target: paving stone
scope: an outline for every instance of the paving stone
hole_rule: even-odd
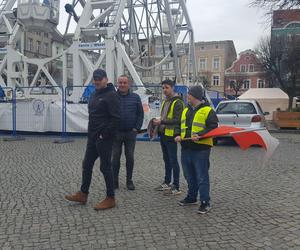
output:
[[[64,200],[64,195],[79,190],[81,178],[81,166],[86,144],[86,138],[76,138],[74,142],[69,144],[52,144],[53,139],[48,137],[28,137],[25,141],[13,142],[0,142],[0,235],[0,249],[169,249],[299,249],[300,201],[299,196],[300,180],[300,135],[276,134],[280,141],[280,145],[271,159],[266,165],[262,165],[263,151],[257,147],[243,152],[233,145],[216,146],[212,151],[210,175],[211,181],[212,210],[207,215],[200,215],[196,213],[198,207],[181,207],[176,203],[185,196],[167,197],[160,192],[155,192],[154,188],[163,181],[164,169],[159,142],[137,142],[135,158],[134,182],[136,186],[136,191],[126,191],[126,176],[124,156],[121,161],[120,188],[116,194],[118,206],[111,210],[99,212],[93,211],[93,205],[105,196],[104,181],[99,169],[99,159],[95,164],[89,199],[86,205],[75,205]],[[181,189],[186,192],[187,186],[181,172]]]

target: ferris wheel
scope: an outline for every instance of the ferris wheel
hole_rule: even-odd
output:
[[[181,83],[195,82],[196,68],[193,29],[187,10],[185,0],[74,0],[64,6],[66,11],[60,13],[60,0],[17,0],[1,0],[0,5],[0,51],[2,55],[0,65],[0,84],[12,87],[19,85],[24,86],[33,86],[41,73],[45,75],[53,86],[86,85],[91,81],[93,70],[100,67],[106,69],[110,81],[115,82],[117,77],[126,72],[132,77],[134,84],[143,85],[141,76],[154,74],[165,66],[172,64],[172,77]],[[60,52],[54,52],[51,57],[43,58],[25,56],[23,43],[24,33],[32,30],[36,31],[57,32],[57,26],[61,15],[66,16],[62,30],[65,43],[64,50]],[[61,63],[61,77],[51,71],[51,64],[55,66],[57,62]],[[29,78],[30,73],[33,77]]]

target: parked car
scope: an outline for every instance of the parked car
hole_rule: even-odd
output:
[[[265,116],[269,114],[268,112],[263,112],[258,102],[254,100],[225,100],[227,101],[222,101],[217,105],[216,111],[219,121],[219,125],[233,126],[246,129],[261,128],[266,127],[266,123]]]

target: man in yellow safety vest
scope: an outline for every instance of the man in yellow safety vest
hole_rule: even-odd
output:
[[[188,192],[186,198],[180,201],[179,204],[183,206],[193,204],[197,204],[197,199],[198,191],[200,194],[200,205],[198,213],[203,214],[207,213],[210,208],[210,193],[209,170],[210,162],[209,160],[211,148],[213,145],[213,138],[201,139],[201,135],[202,135],[215,128],[218,127],[218,119],[214,111],[204,97],[204,89],[200,86],[192,86],[188,93],[188,101],[189,105],[183,110],[181,118],[181,134],[175,138],[175,142],[181,142],[182,149],[181,154],[181,159],[184,175],[188,185]]]
[[[172,80],[164,80],[162,83],[163,94],[164,94],[166,98],[162,104],[161,110],[161,114],[160,119],[154,119],[152,124],[159,126],[160,141],[165,167],[165,175],[164,182],[155,189],[158,191],[165,191],[165,195],[177,195],[182,193],[179,188],[179,182],[180,168],[178,163],[177,154],[177,144],[174,140],[176,136],[180,135],[180,122],[182,111],[183,111],[184,103],[181,96],[177,95],[174,90],[175,84]],[[172,177],[173,173],[173,183],[171,183]]]

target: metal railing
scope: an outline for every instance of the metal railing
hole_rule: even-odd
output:
[[[57,86],[31,87],[18,87],[14,89],[7,87],[2,88],[6,94],[0,101],[0,133],[9,135],[13,138],[17,138],[17,134],[34,134],[38,133],[56,135],[61,137],[53,142],[59,143],[68,142],[73,134],[86,134],[88,125],[88,103],[90,95],[94,90],[94,86],[81,86],[69,86],[64,88]],[[146,128],[150,119],[160,115],[160,110],[163,100],[161,85],[147,87],[141,86],[134,86],[133,91],[140,94],[142,100],[145,113],[145,118],[143,128]],[[183,98],[186,103],[188,88],[185,86],[177,86],[176,90]]]
[[[16,130],[15,125],[16,125],[15,118],[15,99],[14,95],[15,95],[13,88],[7,87],[1,87],[2,91],[0,99],[0,135],[9,135],[13,136],[16,134]]]

